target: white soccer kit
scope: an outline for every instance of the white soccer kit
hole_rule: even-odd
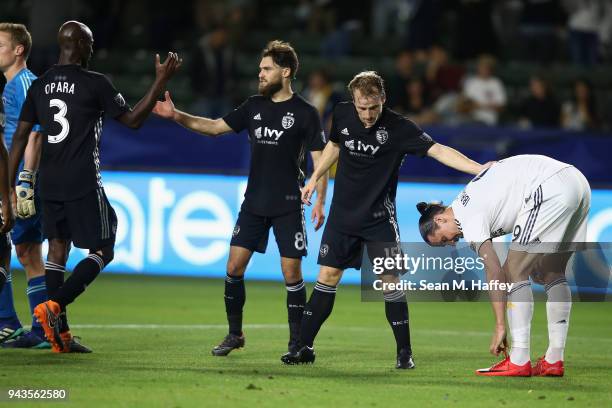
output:
[[[513,249],[531,252],[554,252],[565,250],[561,243],[582,242],[586,241],[586,227],[591,195],[590,187],[585,177],[573,166],[542,155],[518,155],[497,162],[474,178],[451,204],[456,219],[463,233],[464,238],[477,252],[482,243],[495,237],[512,233]]]

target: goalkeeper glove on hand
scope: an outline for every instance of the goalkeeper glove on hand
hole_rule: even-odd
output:
[[[30,218],[36,214],[36,210],[34,198],[34,189],[36,178],[36,172],[25,169],[19,173],[18,180],[18,184],[15,189],[17,202],[16,201],[17,216],[20,218]]]

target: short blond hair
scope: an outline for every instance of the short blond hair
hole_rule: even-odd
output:
[[[24,24],[10,23],[5,23],[0,23],[0,32],[5,32],[10,34],[13,47],[18,45],[22,45],[24,49],[23,54],[24,59],[28,59],[31,49],[32,45],[32,41],[31,36]]]
[[[354,97],[354,91],[359,90],[362,95],[366,97],[376,97],[378,96],[385,97],[384,80],[376,71],[363,71],[354,76],[354,78],[348,83],[348,89],[352,97]]]

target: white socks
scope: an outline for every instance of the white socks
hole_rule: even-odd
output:
[[[571,307],[571,292],[567,283],[566,279],[562,277],[546,285],[547,301],[546,305],[548,326],[549,341],[549,345],[544,359],[549,363],[553,363],[564,359],[564,350],[567,337]]]
[[[533,295],[530,280],[515,282],[512,291],[508,294],[507,311],[508,324],[510,329],[511,339],[511,346],[510,361],[514,364],[522,366],[530,361],[530,329],[534,306]]]

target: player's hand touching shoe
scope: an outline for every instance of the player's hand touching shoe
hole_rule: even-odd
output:
[[[157,101],[152,111],[155,114],[161,117],[172,120],[175,112],[175,106],[170,96],[169,91],[165,91],[164,96],[164,101]]]
[[[493,334],[490,346],[490,353],[496,356],[503,352],[507,352],[508,348],[505,326],[501,325],[496,325]]]
[[[314,224],[315,231],[317,231],[323,224],[325,220],[325,211],[323,203],[317,202],[313,208],[311,220]]]
[[[160,63],[160,55],[156,53],[155,60],[156,80],[165,81],[169,80],[175,72],[182,64],[182,59],[180,59],[177,53],[169,52],[164,63]]]
[[[25,169],[19,173],[18,179],[18,183],[15,189],[16,197],[16,216],[23,219],[32,217],[36,214],[36,210],[34,198],[34,190],[36,178],[36,173],[29,170]]]
[[[310,201],[313,194],[316,189],[316,182],[311,178],[309,182],[301,189],[302,196],[301,198],[303,203],[309,206],[311,205],[311,201]]]

